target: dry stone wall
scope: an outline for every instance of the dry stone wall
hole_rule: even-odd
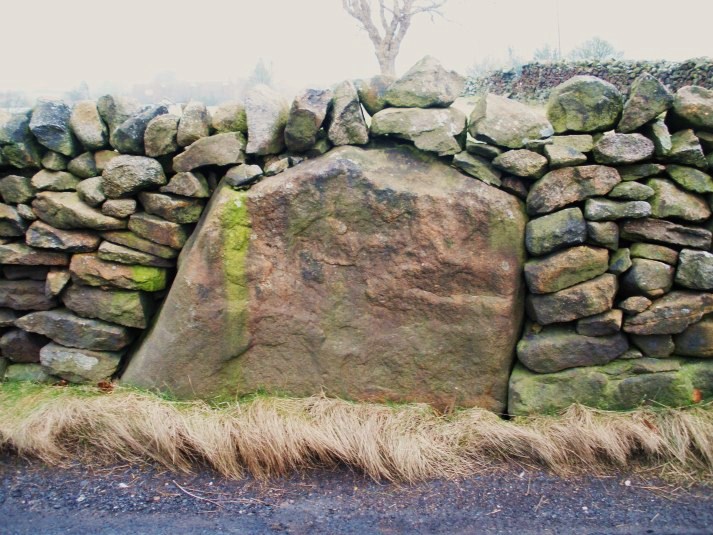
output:
[[[629,409],[644,403],[686,405],[713,398],[713,177],[713,90],[686,85],[673,92],[654,76],[641,74],[626,93],[601,78],[577,75],[553,89],[544,112],[492,93],[481,97],[468,118],[451,104],[462,91],[464,80],[427,57],[397,81],[382,77],[339,84],[329,90],[305,90],[290,105],[266,86],[253,90],[243,103],[229,103],[210,111],[196,101],[181,107],[161,105],[142,108],[132,100],[112,95],[70,106],[58,101],[40,101],[29,113],[0,113],[0,327],[0,373],[8,379],[97,383],[120,375],[174,280],[179,253],[190,238],[212,193],[230,188],[243,191],[271,176],[273,185],[287,169],[321,157],[336,145],[380,148],[409,143],[466,176],[516,197],[530,218],[521,237],[529,256],[523,271],[527,321],[515,351],[517,359],[509,379],[508,412],[517,415],[556,411],[573,402],[609,409]],[[448,381],[439,378],[439,389],[456,388],[463,374],[483,372],[460,367]],[[193,287],[197,299],[210,293]],[[478,399],[482,393],[472,392],[463,399]]]
[[[674,92],[687,85],[697,85],[713,90],[713,61],[709,58],[698,58],[681,62],[614,60],[597,61],[593,60],[526,64],[518,70],[495,71],[482,76],[469,78],[466,83],[465,93],[469,95],[480,95],[490,92],[520,100],[533,100],[546,101],[552,89],[576,75],[587,75],[596,76],[615,85],[622,93],[626,94],[635,80],[643,74],[650,74],[659,80]]]

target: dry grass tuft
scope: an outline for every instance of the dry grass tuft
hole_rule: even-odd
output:
[[[506,421],[489,412],[476,409],[462,410],[450,415],[439,415],[426,405],[389,406],[369,403],[352,403],[320,396],[303,399],[256,397],[251,400],[213,406],[201,401],[173,402],[148,393],[119,387],[110,393],[88,387],[60,387],[7,383],[0,385],[0,446],[56,465],[74,460],[95,463],[124,461],[132,463],[154,461],[174,470],[189,471],[202,462],[230,478],[241,478],[246,471],[261,479],[307,468],[344,463],[376,479],[412,482],[426,479],[461,477],[500,461],[543,466],[561,474],[602,473],[614,468],[655,467],[682,481],[713,481],[713,406],[684,409],[643,409],[626,413],[602,412],[574,405],[559,416],[543,416]]]

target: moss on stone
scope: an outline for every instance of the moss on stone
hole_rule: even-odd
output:
[[[166,268],[161,268],[139,265],[130,265],[132,280],[136,284],[136,289],[151,292],[159,291],[165,289],[167,280],[166,272]]]

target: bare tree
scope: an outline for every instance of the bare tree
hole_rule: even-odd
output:
[[[624,53],[615,49],[611,43],[599,37],[596,36],[582,43],[570,53],[570,57],[575,60],[594,60],[619,59],[623,57]]]
[[[361,27],[366,31],[372,44],[383,75],[395,76],[395,61],[400,49],[401,44],[411,24],[412,18],[421,13],[440,14],[439,10],[448,0],[342,0],[343,6],[349,15],[356,19]],[[374,12],[378,13],[378,19],[374,18]]]

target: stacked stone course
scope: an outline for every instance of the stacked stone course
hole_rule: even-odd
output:
[[[268,87],[254,88],[243,103],[228,103],[210,112],[197,101],[182,107],[163,105],[142,108],[130,99],[108,96],[70,106],[54,101],[40,101],[30,113],[0,113],[0,329],[0,370],[6,378],[97,383],[116,375],[138,335],[148,327],[173,278],[177,259],[220,180],[238,190],[341,146],[410,143],[445,160],[462,173],[520,198],[530,218],[523,238],[529,255],[524,271],[527,323],[517,349],[517,362],[510,378],[508,409],[511,414],[550,413],[575,401],[607,409],[630,409],[644,402],[681,406],[713,397],[713,346],[713,177],[713,92],[698,86],[683,86],[673,93],[656,76],[638,75],[627,95],[601,78],[577,75],[552,90],[545,113],[493,93],[480,98],[469,117],[451,105],[462,90],[465,80],[426,57],[397,81],[382,77],[342,83],[329,90],[305,90],[290,105]]]

